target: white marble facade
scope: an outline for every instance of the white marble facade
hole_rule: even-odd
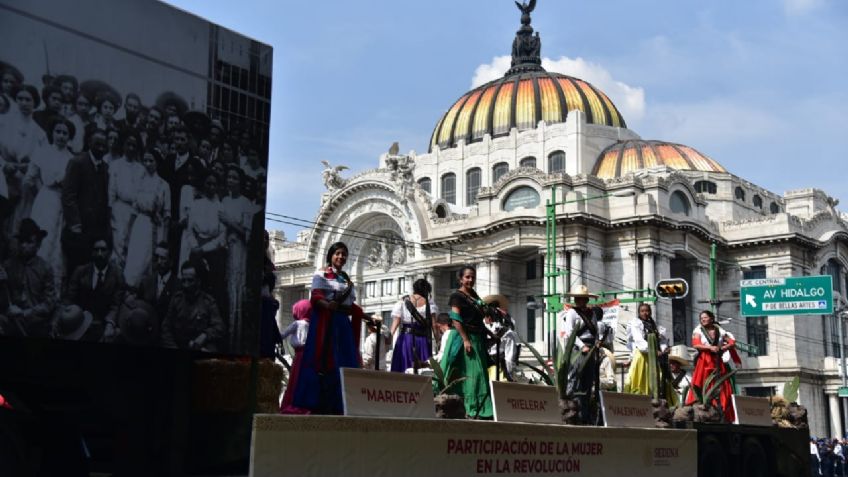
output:
[[[848,223],[824,190],[802,189],[776,194],[728,172],[706,172],[659,166],[605,179],[591,175],[600,152],[618,141],[640,139],[631,129],[588,124],[582,112],[574,110],[564,123],[548,125],[541,121],[536,128],[493,139],[488,135],[481,141],[422,154],[385,154],[375,160],[376,169],[353,173],[341,186],[328,189],[313,221],[320,224],[289,243],[281,235],[273,242],[279,277],[280,322],[289,321],[292,302],[307,295],[312,272],[321,265],[330,243],[343,239],[350,247],[351,257],[348,268],[358,286],[361,306],[369,313],[388,312],[401,296],[410,292],[413,280],[425,277],[434,284],[436,302],[444,308],[458,268],[467,262],[477,267],[480,295],[500,293],[511,299],[510,311],[517,322],[518,332],[543,351],[547,349],[547,320],[542,310],[527,310],[529,296],[540,302],[546,291],[543,277],[546,249],[544,204],[556,186],[556,200],[569,202],[556,207],[557,233],[556,263],[561,270],[570,269],[572,283],[586,283],[593,291],[646,288],[677,273],[685,273],[692,289],[681,310],[675,312],[670,301],[658,300],[655,313],[661,325],[674,332],[676,342],[688,341],[700,310],[708,307],[710,243],[718,244],[717,298],[726,300],[718,308],[725,327],[741,341],[752,341],[738,305],[739,282],[745,271],[764,268],[768,278],[835,273],[840,281],[833,288],[844,291],[848,259]],[[821,437],[843,431],[839,413],[848,414],[848,409],[834,395],[840,383],[834,356],[832,317],[808,316],[768,317],[768,353],[746,359],[737,381],[740,392],[761,392],[773,386],[779,394],[785,381],[796,375],[801,375],[800,401],[810,409],[811,433]],[[466,203],[466,173],[473,168],[481,168],[480,186],[476,203]],[[455,173],[456,204],[445,203],[439,178],[449,172]],[[565,152],[564,172],[549,173],[547,157],[556,150]],[[690,205],[687,214],[673,212],[669,200],[678,191]],[[521,188],[520,207],[505,211],[507,198]],[[493,165],[506,162],[510,171],[493,183]],[[715,193],[695,191],[697,180],[715,184]],[[520,167],[522,158],[536,157],[536,168]],[[635,315],[635,304],[622,311],[622,321]],[[417,183],[422,178],[430,178],[430,194]]]

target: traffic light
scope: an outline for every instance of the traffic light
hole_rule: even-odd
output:
[[[670,299],[678,299],[686,297],[689,291],[689,286],[685,279],[679,278],[673,278],[669,279],[663,279],[658,281],[655,290],[658,297]]]

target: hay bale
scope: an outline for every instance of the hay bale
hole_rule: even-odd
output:
[[[238,412],[247,410],[250,379],[250,362],[216,359],[195,360],[192,371],[192,409],[199,412]]]

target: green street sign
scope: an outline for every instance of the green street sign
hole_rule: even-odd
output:
[[[814,315],[833,314],[833,298],[832,277],[828,275],[819,276],[749,279],[740,281],[740,308],[742,316],[787,315],[816,314]]]
[[[839,387],[837,391],[838,391],[837,396],[840,397],[848,397],[848,387]]]
[[[759,350],[758,346],[752,344],[748,344],[740,341],[736,341],[735,345],[738,350],[744,352],[757,356],[759,355]]]

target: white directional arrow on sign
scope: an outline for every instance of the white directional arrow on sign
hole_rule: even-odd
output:
[[[755,299],[755,296],[747,294],[746,293],[745,298],[746,304],[750,306],[755,307],[757,306]]]

